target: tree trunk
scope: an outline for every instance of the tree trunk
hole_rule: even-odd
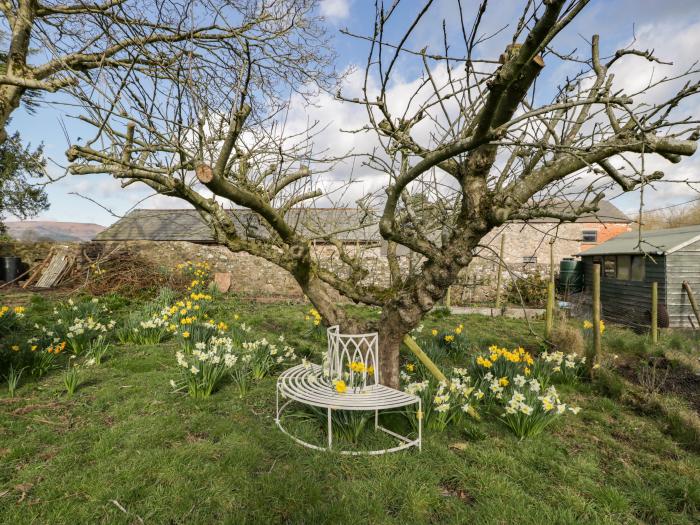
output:
[[[7,125],[14,110],[18,108],[20,103],[23,90],[15,86],[2,86],[0,89],[0,144],[4,143],[7,138]]]
[[[395,388],[399,388],[399,367],[400,347],[403,339],[408,331],[401,327],[398,316],[386,315],[383,313],[379,327],[380,379],[382,384]]]

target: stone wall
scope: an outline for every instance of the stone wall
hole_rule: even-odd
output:
[[[621,231],[620,225],[610,225],[579,223],[559,225],[548,223],[532,224],[510,224],[488,235],[472,264],[462,272],[451,293],[453,304],[468,304],[494,300],[501,234],[505,234],[504,260],[507,266],[503,273],[503,288],[512,278],[523,277],[534,273],[545,274],[549,271],[549,241],[554,238],[554,256],[557,267],[561,259],[574,256],[581,251],[581,231],[592,229],[600,229],[599,238]],[[232,253],[222,246],[197,244],[183,241],[130,241],[104,243],[107,252],[117,245],[124,245],[171,271],[180,263],[190,260],[208,261],[215,272],[229,272],[232,276],[231,292],[261,298],[299,300],[303,299],[303,293],[292,277],[272,263],[246,253]],[[360,247],[369,274],[365,281],[380,285],[389,285],[389,274],[387,262],[379,247]],[[49,243],[16,242],[13,249],[27,264],[32,264],[46,256],[50,247]],[[326,245],[317,245],[314,252],[325,267],[342,268],[336,248]],[[407,257],[401,257],[401,266],[409,265]],[[346,250],[352,254],[355,246],[348,246]]]

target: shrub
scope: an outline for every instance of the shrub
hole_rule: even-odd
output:
[[[559,323],[552,331],[550,338],[550,343],[554,349],[564,353],[570,353],[582,355],[585,353],[585,342],[580,330],[566,323]]]
[[[547,292],[548,280],[538,274],[531,274],[524,277],[513,279],[508,283],[506,295],[508,302],[514,304],[524,304],[525,306],[540,307],[544,307],[547,299]]]

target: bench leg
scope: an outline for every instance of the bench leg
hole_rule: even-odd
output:
[[[419,425],[418,436],[418,444],[419,452],[423,451],[422,450],[422,422],[423,418],[422,405],[422,401],[423,400],[419,399],[418,406],[418,421]]]
[[[329,407],[327,410],[327,415],[328,437],[328,449],[330,450],[332,447],[332,423],[331,410]]]
[[[375,410],[375,432],[378,428],[378,410]]]

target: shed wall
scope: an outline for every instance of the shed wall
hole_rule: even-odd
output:
[[[645,259],[645,276],[643,281],[621,280],[605,276],[601,266],[601,303],[603,319],[609,321],[635,327],[648,326],[649,322],[651,306],[651,287],[655,280],[658,284],[659,303],[666,305],[666,261],[664,256],[654,256],[653,261],[650,257]],[[583,256],[585,287],[586,292],[590,294],[592,289],[593,265],[594,256]]]
[[[667,304],[670,320],[670,326],[685,327],[692,327],[690,317],[697,328],[697,324],[688,297],[682,286],[683,281],[688,281],[696,297],[696,302],[700,302],[700,240],[676,252],[667,255]]]

